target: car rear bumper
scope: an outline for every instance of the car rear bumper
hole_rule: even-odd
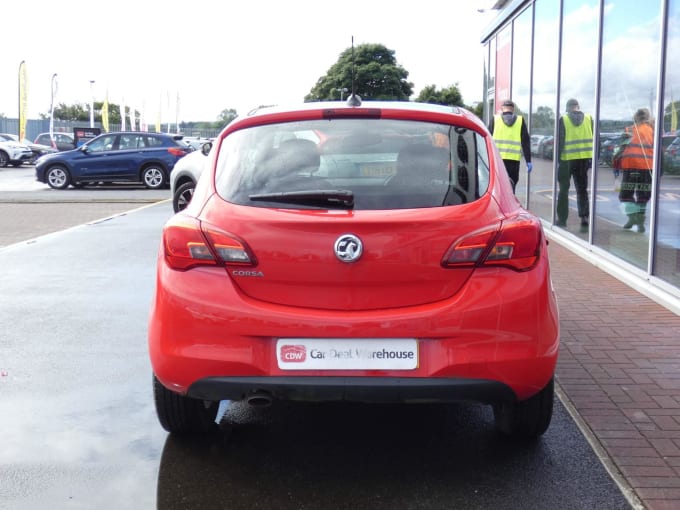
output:
[[[194,398],[213,401],[223,400],[246,401],[288,400],[301,401],[342,401],[384,403],[416,403],[470,401],[488,403],[515,400],[515,395],[510,387],[497,381],[447,378],[356,377],[291,377],[210,377],[197,381],[190,386],[187,395]]]
[[[198,270],[177,274],[161,264],[149,324],[149,349],[153,371],[164,386],[173,391],[209,400],[238,400],[255,391],[266,391],[278,398],[298,398],[303,394],[307,400],[351,400],[368,395],[377,400],[507,400],[509,389],[514,399],[523,400],[537,394],[553,376],[559,349],[559,319],[547,262],[543,261],[533,270],[505,283],[496,269],[478,271],[464,290],[450,299],[426,306],[361,313],[329,312],[255,302],[229,289],[213,270]],[[283,370],[277,363],[276,343],[279,338],[413,338],[418,340],[418,366],[409,370]],[[206,290],[218,280],[220,300],[205,300]]]

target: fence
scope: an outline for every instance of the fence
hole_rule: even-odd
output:
[[[39,133],[49,132],[50,128],[50,123],[49,119],[27,119],[26,128],[26,138],[33,141]],[[220,130],[216,129],[203,129],[192,127],[184,126],[180,123],[180,134],[187,136],[195,136],[205,138],[213,138],[217,136]],[[89,121],[68,121],[54,120],[53,128],[55,132],[64,132],[73,133],[73,128],[80,127],[89,127]],[[0,118],[0,133],[19,134],[19,124],[18,119],[6,118]],[[121,124],[110,124],[108,130],[112,132],[121,130]],[[156,132],[155,125],[148,125],[148,132]],[[101,123],[95,122],[95,126],[100,128],[104,131]]]

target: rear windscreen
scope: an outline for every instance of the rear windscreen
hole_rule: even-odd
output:
[[[484,138],[473,130],[445,124],[389,119],[344,119],[340,118],[264,125],[232,132],[221,145],[217,158],[216,181],[217,191],[223,199],[233,203],[258,207],[325,208],[334,204],[321,199],[334,196],[351,197],[352,209],[395,209],[450,206],[473,202],[486,192],[489,180],[488,156]]]

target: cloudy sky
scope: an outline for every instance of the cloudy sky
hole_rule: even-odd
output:
[[[49,112],[52,77],[56,73],[56,103],[89,103],[91,99],[126,104],[144,112],[148,122],[154,122],[160,109],[163,122],[175,122],[176,100],[179,96],[179,121],[215,120],[221,111],[231,107],[241,114],[260,104],[278,104],[302,101],[319,78],[324,75],[354,38],[355,44],[379,43],[394,51],[397,60],[408,72],[416,94],[430,83],[442,88],[458,83],[467,105],[482,100],[483,70],[481,35],[495,14],[477,12],[490,1],[434,0],[421,4],[399,0],[373,0],[353,3],[300,0],[274,0],[215,2],[192,2],[173,0],[118,0],[114,2],[98,2],[34,0],[28,3],[12,2],[3,5],[4,50],[0,54],[0,113],[16,118],[18,114],[18,70],[24,60],[28,77],[28,118]]]

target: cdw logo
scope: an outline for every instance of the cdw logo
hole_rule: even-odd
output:
[[[306,347],[303,345],[281,345],[281,359],[286,362],[302,362],[306,360]]]

